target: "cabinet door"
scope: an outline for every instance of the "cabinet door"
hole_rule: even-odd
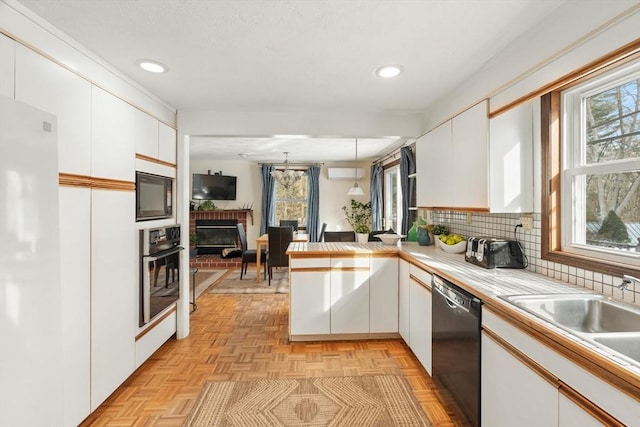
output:
[[[410,316],[409,325],[410,347],[422,365],[431,376],[432,372],[432,298],[431,291],[421,284],[410,278],[409,282],[410,306],[409,310]]]
[[[489,177],[488,162],[488,156],[489,124],[487,114],[487,102],[483,101],[460,114],[452,119],[452,154],[450,160],[446,165],[451,182],[450,194],[454,197],[450,206],[459,207],[465,207],[488,208],[489,203],[488,196]]]
[[[560,392],[559,394],[559,421],[558,423],[559,427],[572,427],[576,426],[585,427],[600,427],[608,424],[599,421],[581,407]]]
[[[92,114],[91,143],[92,153],[91,174],[96,177],[130,181],[134,181],[135,177],[135,109],[123,101],[95,86],[92,86]]]
[[[158,120],[139,110],[135,110],[135,150],[137,154],[141,154],[152,158],[157,159],[159,154],[158,145],[159,132]]]
[[[91,282],[91,378],[92,384],[91,407],[94,411],[135,369],[135,334],[137,323],[137,308],[135,303],[139,288],[137,278],[138,252],[136,248],[136,233],[133,216],[135,204],[135,192],[101,190],[92,190],[92,240],[91,257],[92,261]]]
[[[409,310],[410,301],[409,288],[409,263],[401,258],[399,261],[399,275],[398,279],[399,287],[398,313],[399,323],[399,332],[404,341],[409,345],[410,341],[409,322],[410,315]]]
[[[369,316],[370,314],[369,328],[371,333],[398,333],[398,259],[395,254],[391,257],[371,257],[371,269],[369,283],[370,299]]]
[[[59,171],[87,176],[91,174],[91,84],[82,78],[21,45],[16,45],[16,99],[20,100],[57,116],[58,125],[59,161]]]
[[[450,160],[452,156],[451,137],[452,139],[451,121],[447,121],[417,140],[416,145],[417,205],[422,207],[451,206],[453,201],[449,176],[452,172]]]
[[[533,208],[533,104],[536,102],[532,101],[521,105],[495,117],[490,120],[490,155],[489,162],[490,184],[490,212],[531,212]]]
[[[172,164],[176,164],[176,130],[170,127],[163,123],[159,123],[159,160]]]
[[[534,427],[557,426],[558,422],[558,393],[555,387],[526,366],[483,332],[481,340],[481,384],[481,424],[494,427],[529,426]]]
[[[331,330],[330,271],[303,272],[299,271],[292,271],[290,274],[291,285],[290,286],[290,335],[330,334]]]
[[[64,379],[64,425],[79,425],[91,412],[90,396],[91,328],[91,240],[91,190],[87,188],[69,187],[59,187],[60,211],[61,259],[62,307],[62,347],[64,356],[62,368]]]
[[[369,303],[370,299],[369,282],[369,257],[364,258],[347,258],[331,259],[331,333],[369,333]]]
[[[0,94],[14,99],[14,74],[15,66],[14,68],[15,55],[14,51],[15,47],[15,42],[4,35],[0,33]]]

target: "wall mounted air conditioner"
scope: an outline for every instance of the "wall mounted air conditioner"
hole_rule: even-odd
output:
[[[354,180],[354,176],[357,171],[357,175],[355,179],[360,180],[364,178],[365,174],[364,168],[354,168],[340,167],[342,168],[328,167],[328,179],[333,180]]]

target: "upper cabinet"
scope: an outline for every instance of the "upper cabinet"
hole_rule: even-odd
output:
[[[95,177],[129,181],[135,181],[135,108],[116,97],[93,85],[92,90],[92,130],[91,139],[92,153],[91,174]]]
[[[145,157],[145,160],[156,160],[162,163],[172,165],[176,165],[176,130],[141,111],[136,111],[136,153]]]
[[[0,94],[14,99],[14,66],[15,56],[14,52],[15,46],[15,42],[4,35],[0,34]]]
[[[15,93],[16,99],[53,114],[57,116],[58,125],[59,157],[59,172],[87,175],[91,175],[91,83],[44,57],[21,45],[16,45],[16,58]]]
[[[533,191],[532,154],[532,106],[527,104],[489,120],[487,114],[487,101],[483,101],[434,129],[417,140],[416,145],[417,173],[417,199],[419,207],[427,208],[495,212],[528,212],[532,210]]]
[[[490,119],[490,156],[489,160],[490,180],[490,204],[492,212],[533,212],[533,119],[534,109],[540,107],[537,99],[509,110],[502,114]]]

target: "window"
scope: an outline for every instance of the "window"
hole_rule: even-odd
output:
[[[278,225],[280,220],[298,220],[298,224],[299,228],[306,228],[306,220],[308,200],[307,194],[308,190],[306,173],[302,178],[287,188],[276,181],[275,188],[276,193],[275,204],[275,224]]]
[[[543,187],[543,211],[549,215],[543,217],[543,257],[550,260],[612,274],[623,274],[631,269],[637,269],[640,258],[640,59],[597,73],[596,77],[584,78],[543,97],[543,153],[548,154],[543,166],[543,182],[549,182],[549,188]]]
[[[402,220],[402,211],[401,190],[399,166],[397,165],[384,170],[384,219],[383,228],[387,229],[391,228],[399,232]]]

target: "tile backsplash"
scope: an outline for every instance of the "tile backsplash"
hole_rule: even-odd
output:
[[[515,228],[520,222],[520,214],[498,214],[443,211],[430,211],[431,221],[435,224],[443,224],[448,226],[451,233],[457,233],[467,237],[475,236],[517,239],[521,243],[528,261],[528,270],[572,284],[592,289],[600,293],[640,305],[640,284],[632,283],[627,291],[623,293],[617,287],[621,282],[621,278],[563,264],[546,261],[541,258],[541,213],[533,213],[533,227],[532,231],[526,231],[521,228]]]

